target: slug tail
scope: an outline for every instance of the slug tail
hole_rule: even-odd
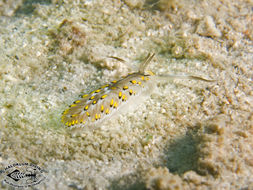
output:
[[[158,78],[167,79],[187,79],[198,80],[206,82],[214,82],[217,80],[212,80],[203,78],[198,76],[188,75],[173,75],[167,74],[165,75],[161,75],[157,76]]]

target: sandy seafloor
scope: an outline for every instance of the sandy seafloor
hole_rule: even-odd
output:
[[[253,2],[249,0],[217,0],[205,1],[183,0],[179,1],[167,0],[154,1],[130,0],[80,0],[76,1],[60,0],[35,1],[25,0],[0,0],[0,158],[0,169],[14,163],[33,163],[45,169],[46,180],[32,189],[202,189],[235,189],[248,190],[253,188],[253,86],[252,82],[253,70]],[[157,54],[148,69],[157,74],[180,74],[188,73],[210,79],[216,79],[215,83],[190,80],[154,81],[157,87],[152,95],[136,109],[107,121],[95,130],[82,130],[74,133],[60,122],[62,111],[82,94],[127,74],[131,69],[136,70],[139,64],[150,51]],[[11,189],[10,185],[0,182],[0,189]],[[126,60],[126,65],[108,56],[118,57]]]

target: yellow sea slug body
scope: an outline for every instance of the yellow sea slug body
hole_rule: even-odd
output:
[[[155,86],[157,77],[151,72],[148,74],[145,73],[145,69],[153,57],[155,55],[149,55],[141,65],[138,72],[130,74],[123,78],[118,81],[113,81],[109,84],[103,86],[98,89],[93,91],[89,94],[82,95],[82,99],[76,101],[66,109],[63,113],[62,117],[62,121],[66,126],[73,127],[71,126],[78,127],[93,126],[97,125],[106,119],[109,119],[117,113],[122,113],[130,107],[135,107],[144,99],[149,96]],[[164,77],[175,78],[184,78],[201,80],[208,81],[199,77],[189,76],[181,76],[167,75]]]
[[[153,85],[151,80],[148,79],[152,76],[148,74],[144,74],[144,67],[142,67],[138,72],[130,74],[118,81],[113,81],[109,84],[105,85],[94,91],[89,94],[82,95],[83,98],[74,102],[70,107],[63,112],[62,118],[62,122],[67,126],[88,126],[95,125],[102,121],[106,118],[110,118],[116,113],[120,112],[124,107],[126,108],[128,103],[137,103],[138,99],[142,99],[142,95],[145,96],[145,94],[150,94]],[[146,60],[142,65],[149,62],[154,55],[148,56]]]
[[[147,78],[151,76],[147,75],[144,75],[140,73],[133,73],[120,80],[115,83],[113,83],[106,87],[99,89],[99,92],[93,92],[84,98],[74,102],[69,109],[65,110],[62,117],[62,121],[65,125],[69,126],[73,126],[73,125],[85,123],[85,125],[90,125],[88,124],[99,120],[103,120],[104,118],[112,115],[116,112],[125,104],[127,104],[129,99],[135,99],[139,97],[144,93],[148,93],[152,85],[149,80],[143,80],[142,76],[145,76]],[[132,81],[138,81],[142,83],[132,83]]]

